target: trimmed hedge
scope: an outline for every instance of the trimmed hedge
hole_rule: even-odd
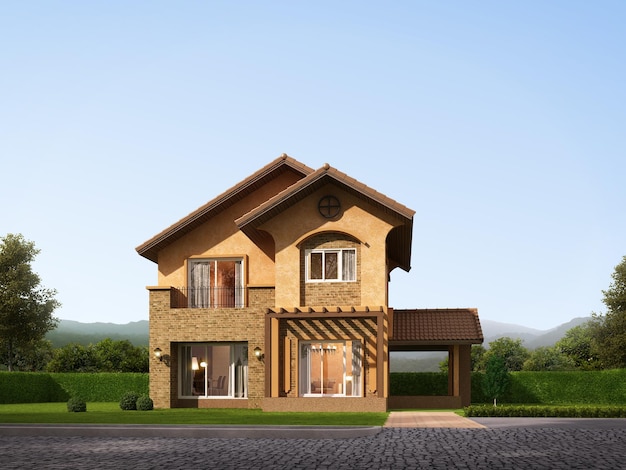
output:
[[[0,372],[0,403],[28,403],[67,402],[70,397],[79,397],[88,402],[118,402],[124,393],[130,390],[136,391],[140,395],[149,393],[149,375],[140,373],[48,373],[26,372]]]
[[[535,405],[570,405],[574,404],[609,405],[626,405],[626,368],[600,371],[560,371],[538,372],[512,372],[509,389],[498,399],[498,403],[519,403]],[[447,395],[448,378],[446,373],[391,373],[390,386],[390,395],[405,396]],[[484,373],[474,372],[471,379],[471,396],[473,404],[492,403],[493,398],[485,395],[482,388]]]
[[[446,373],[428,372],[419,373],[403,372],[391,373],[390,384],[390,394],[396,396],[436,396],[447,395],[448,389],[448,377]]]
[[[575,406],[535,406],[513,405],[496,406],[490,405],[474,405],[464,408],[465,416],[468,417],[555,417],[578,418],[626,418],[626,406],[591,406],[587,405]]]

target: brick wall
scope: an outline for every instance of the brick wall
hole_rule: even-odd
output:
[[[151,354],[150,367],[150,394],[156,407],[166,408],[178,406],[192,406],[178,398],[178,344],[188,342],[248,342],[248,394],[247,407],[258,408],[264,395],[265,365],[254,357],[254,348],[258,346],[265,350],[264,339],[265,309],[273,304],[265,304],[261,309],[261,303],[273,300],[273,288],[251,289],[250,302],[257,306],[240,309],[170,309],[170,288],[150,288],[150,351],[158,347],[164,352],[162,363]],[[241,399],[234,400],[211,400],[211,406],[228,406],[228,401],[233,406],[241,406]],[[236,400],[239,404],[233,405]]]

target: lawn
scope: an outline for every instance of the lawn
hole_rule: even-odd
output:
[[[312,412],[264,412],[260,410],[244,409],[157,409],[150,411],[122,411],[117,403],[89,403],[87,405],[87,412],[67,412],[67,403],[7,404],[0,404],[0,423],[59,424],[178,424],[200,425],[204,424],[223,425],[293,425],[356,426],[382,426],[387,418],[388,413],[352,413],[334,412],[330,413]]]

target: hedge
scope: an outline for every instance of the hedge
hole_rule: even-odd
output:
[[[607,405],[626,405],[626,368],[600,371],[561,371],[539,372],[511,372],[511,383],[506,393],[498,399],[498,403],[518,403],[544,405],[565,405],[578,404]],[[403,396],[447,395],[448,377],[446,373],[406,373],[391,373],[390,386],[390,395]],[[492,397],[485,396],[482,387],[483,373],[475,372],[472,376],[471,390],[472,404],[492,403]]]
[[[89,402],[117,402],[126,391],[135,391],[140,395],[149,393],[149,375],[140,373],[47,373],[25,372],[0,372],[0,403],[26,403],[67,402],[70,397],[78,397]]]
[[[576,418],[626,418],[626,406],[591,406],[587,405],[575,406],[546,406],[504,405],[505,406],[481,405],[474,405],[464,408],[465,416],[468,417],[553,417]]]

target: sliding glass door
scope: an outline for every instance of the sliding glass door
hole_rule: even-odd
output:
[[[300,347],[300,362],[299,379],[301,396],[361,396],[362,360],[362,350],[360,341],[301,342]]]
[[[246,398],[248,389],[248,350],[247,343],[195,343],[180,345],[180,397],[224,398]]]

